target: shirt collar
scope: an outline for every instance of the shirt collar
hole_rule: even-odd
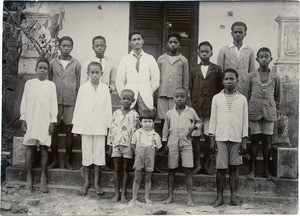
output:
[[[145,135],[149,136],[150,135],[155,135],[156,132],[152,129],[150,132],[146,133],[148,132],[146,132],[141,128],[140,127],[140,132]]]
[[[131,56],[132,54],[132,56],[136,57],[138,56],[134,53],[133,49],[130,53]],[[145,55],[144,54],[145,52],[142,50],[139,56]]]
[[[179,55],[173,57],[177,57],[179,60],[183,61],[184,59],[184,57],[180,52]],[[166,53],[162,55],[162,58],[169,58],[169,55]]]
[[[225,93],[224,89],[220,92],[225,95]],[[240,95],[240,91],[239,93],[236,89],[236,94],[239,95]]]
[[[182,111],[185,111],[189,109],[190,108],[186,105],[184,110]],[[177,112],[176,108],[176,104],[173,109]]]
[[[246,48],[247,50],[248,46],[243,43],[240,49],[240,50],[244,48]],[[229,48],[236,47],[233,43],[233,42],[228,45]]]
[[[60,57],[61,56],[60,54],[57,58],[57,61],[60,61],[61,60]],[[70,58],[71,56],[70,62],[74,61],[74,59],[71,55]]]

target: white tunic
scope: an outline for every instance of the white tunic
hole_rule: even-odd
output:
[[[136,67],[137,59],[134,55],[134,53],[132,50],[128,55],[124,56],[121,60],[118,68],[116,80],[116,87],[119,95],[121,95],[122,90],[127,89],[131,89],[135,94],[135,100],[131,106],[132,109],[135,106],[139,92],[145,104],[149,109],[153,109],[153,93],[158,89],[160,80],[160,74],[158,66],[153,56],[146,53],[142,51],[140,59],[139,72],[137,72]]]
[[[57,122],[57,114],[58,110],[56,90],[55,84],[51,81],[47,80],[41,81],[36,78],[27,81],[25,85],[24,91],[21,103],[20,110],[21,115],[20,119],[25,121],[27,124],[27,129],[26,133],[24,137],[24,144],[30,140],[35,139],[44,144],[50,147],[51,141],[51,137],[48,132],[50,123],[54,123]]]
[[[77,134],[92,135],[107,135],[107,130],[110,126],[112,115],[112,111],[111,98],[108,87],[104,84],[100,82],[96,90],[94,89],[90,80],[80,86],[75,106],[73,118],[73,127],[72,132]]]

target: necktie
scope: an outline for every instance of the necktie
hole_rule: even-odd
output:
[[[140,60],[141,55],[139,56],[134,55],[137,59],[136,65],[136,69],[139,74],[139,70]]]

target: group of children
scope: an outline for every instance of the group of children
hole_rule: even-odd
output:
[[[193,206],[193,174],[200,172],[200,136],[204,134],[204,155],[202,173],[211,174],[209,167],[211,153],[216,154],[216,166],[217,198],[212,206],[219,206],[223,204],[223,191],[225,187],[226,172],[229,168],[229,179],[231,191],[231,205],[238,205],[236,197],[238,182],[238,167],[242,162],[242,155],[247,152],[246,142],[248,135],[248,127],[250,127],[251,137],[250,155],[251,159],[251,172],[247,178],[251,179],[255,178],[255,163],[259,140],[263,145],[264,167],[266,176],[270,181],[275,178],[270,174],[268,165],[274,124],[278,119],[281,87],[279,76],[269,70],[269,65],[272,60],[270,49],[264,47],[258,50],[256,60],[259,64],[259,68],[254,70],[254,52],[242,42],[248,29],[244,22],[235,22],[231,29],[233,43],[222,48],[219,53],[217,65],[210,62],[213,49],[212,45],[206,41],[199,44],[198,52],[201,62],[189,71],[188,60],[179,53],[181,38],[179,34],[171,33],[167,40],[168,52],[157,59],[157,66],[151,66],[154,72],[158,66],[160,74],[158,93],[157,111],[147,105],[146,96],[138,90],[124,87],[120,90],[117,81],[115,86],[114,78],[118,79],[120,67],[117,74],[104,55],[106,44],[105,38],[98,36],[93,39],[93,47],[96,57],[85,64],[86,71],[81,72],[81,65],[70,54],[73,47],[73,40],[69,37],[62,37],[59,41],[60,56],[50,62],[43,59],[38,60],[36,67],[37,78],[26,82],[20,110],[21,110],[22,129],[25,133],[24,142],[26,146],[27,170],[27,188],[32,190],[33,147],[37,144],[41,145],[42,163],[41,192],[47,192],[46,176],[48,148],[51,144],[53,161],[48,168],[58,167],[57,146],[58,123],[62,121],[66,126],[66,168],[73,169],[70,161],[73,142],[73,134],[81,134],[82,148],[82,164],[84,168],[84,184],[80,191],[81,196],[86,194],[90,185],[90,171],[93,164],[94,176],[94,187],[98,195],[104,193],[99,185],[101,166],[105,166],[105,144],[109,146],[108,153],[114,161],[114,173],[115,195],[112,202],[128,202],[127,189],[130,166],[130,160],[134,159],[134,177],[132,189],[132,203],[136,202],[143,169],[145,173],[145,203],[152,203],[149,197],[151,186],[151,175],[154,170],[155,155],[168,151],[168,182],[169,194],[164,203],[172,203],[175,175],[180,160],[185,176],[188,194],[188,206]],[[145,70],[147,64],[151,65],[152,58],[142,51],[143,37],[139,32],[135,32],[128,37],[133,50],[139,50],[139,56],[127,56],[128,62],[123,59],[121,68],[133,68],[137,75]],[[119,93],[122,107],[112,114],[111,97],[110,93],[117,89]],[[159,118],[163,125],[162,131],[154,132],[154,121]],[[156,89],[153,83],[139,83],[139,85],[149,85],[153,93]],[[186,105],[189,98],[191,99],[192,107]],[[132,82],[127,77],[122,75],[122,79]]]

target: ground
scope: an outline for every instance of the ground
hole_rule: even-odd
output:
[[[127,215],[131,214],[138,215],[160,214],[175,215],[184,215],[223,214],[297,214],[298,210],[298,200],[294,200],[259,202],[254,201],[246,203],[241,203],[240,206],[235,207],[228,205],[224,205],[220,207],[214,208],[207,203],[202,202],[195,200],[195,207],[187,207],[185,203],[186,196],[177,196],[175,202],[167,205],[161,203],[166,196],[156,195],[149,196],[154,200],[154,204],[150,204],[140,203],[132,205],[131,204],[113,203],[111,201],[112,193],[107,192],[103,195],[99,196],[89,190],[89,194],[85,197],[79,196],[75,190],[70,191],[64,190],[51,189],[48,194],[42,194],[37,191],[31,192],[25,190],[25,183],[8,182],[3,184],[1,190],[2,195],[1,200],[1,215],[6,216],[18,214],[19,215]],[[138,200],[143,201],[141,193]]]

